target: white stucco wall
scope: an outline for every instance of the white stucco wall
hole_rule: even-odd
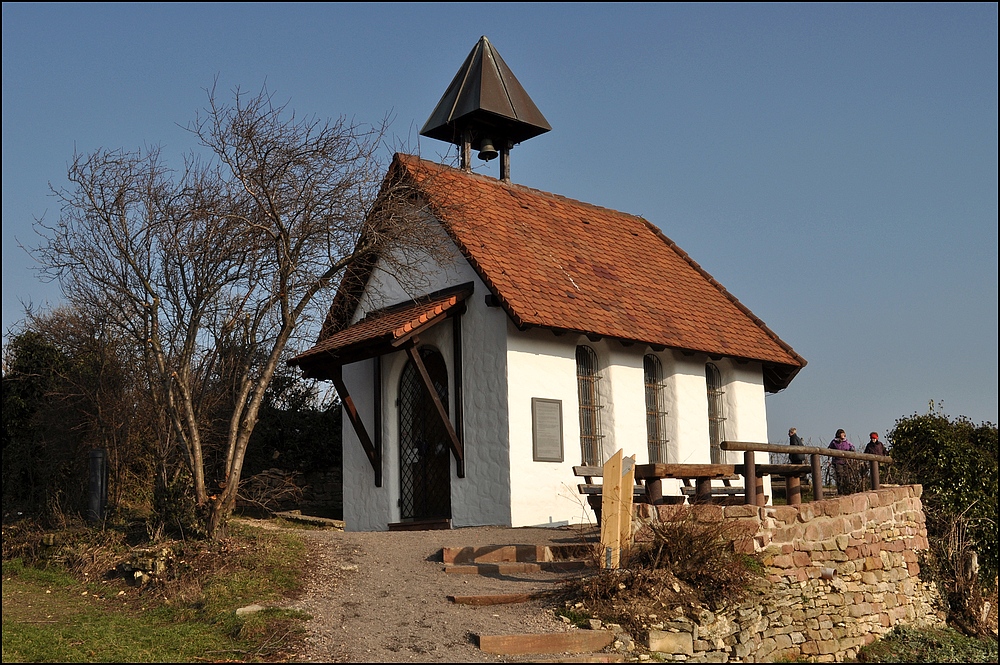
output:
[[[346,414],[343,419],[342,438],[344,514],[345,529],[366,531],[387,529],[388,520],[380,519],[389,514],[389,504],[388,461],[383,457],[383,488],[376,488],[374,481],[374,471]],[[343,379],[370,436],[374,438],[373,396],[373,361],[364,361],[343,366]]]
[[[688,464],[707,464],[711,462],[709,440],[708,407],[704,357],[686,356],[680,352],[669,352],[673,358],[674,373],[666,377],[669,416],[668,420],[675,423],[675,431],[670,440],[676,441],[677,462]]]
[[[575,353],[575,344],[548,331],[536,330],[523,333],[507,323],[507,399],[509,415],[511,506],[511,526],[524,526],[565,522],[576,523],[587,521],[588,508],[576,488],[579,479],[574,476],[572,466],[581,464]],[[563,462],[534,462],[533,454],[531,399],[535,397],[562,401],[563,433]]]
[[[592,347],[598,356],[603,404],[602,422],[605,460],[620,447],[625,455],[634,455],[638,464],[648,462],[643,363],[643,355],[651,353],[660,359],[664,377],[664,401],[669,462],[710,463],[708,408],[705,368],[708,358],[700,354],[687,355],[669,350],[657,353],[638,345],[627,347],[608,341],[590,342],[585,336],[560,336],[541,330],[521,332],[508,323],[508,400],[510,412],[511,500],[511,521],[514,526],[587,521],[594,518],[575,488],[580,480],[573,475],[572,466],[581,464],[580,434],[575,355],[578,343]],[[725,395],[726,437],[734,440],[766,442],[763,378],[759,364],[738,365],[725,359],[715,362],[722,376]],[[563,412],[564,462],[533,462],[531,397],[561,399]],[[665,493],[680,493],[680,481],[664,481]],[[731,463],[742,463],[742,453],[732,453]],[[757,453],[757,463],[767,463],[767,454]],[[771,493],[768,480],[764,492]]]
[[[392,276],[379,266],[371,277],[353,322],[370,311],[462,283],[473,282],[474,292],[466,301],[467,312],[462,316],[464,435],[466,467],[466,478],[458,478],[454,458],[450,461],[452,522],[455,527],[492,524],[510,525],[510,468],[507,442],[506,317],[502,310],[485,306],[486,287],[442,231],[440,240],[446,251],[444,259],[427,257],[414,264],[415,276]],[[383,488],[374,488],[372,468],[348,419],[344,418],[344,517],[347,530],[385,530],[388,524],[399,521],[399,414],[396,402],[401,375],[408,356],[402,351],[382,357],[382,394]],[[372,434],[373,360],[344,366],[344,381]],[[430,345],[440,352],[447,366],[449,379],[449,414],[455,423],[455,372],[452,322],[446,319],[420,336],[421,345]]]

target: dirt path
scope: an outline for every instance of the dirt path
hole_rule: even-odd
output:
[[[292,607],[308,612],[314,618],[307,623],[308,636],[299,660],[333,662],[494,662],[527,660],[531,657],[499,657],[481,652],[475,645],[475,634],[499,634],[561,632],[572,629],[550,611],[557,601],[533,601],[528,603],[478,607],[451,603],[446,596],[512,593],[557,589],[567,573],[536,573],[492,577],[445,573],[439,554],[442,547],[524,544],[577,543],[594,531],[575,528],[553,529],[513,529],[497,527],[480,527],[442,531],[352,533],[330,530],[301,531],[309,546],[310,580],[304,594]]]

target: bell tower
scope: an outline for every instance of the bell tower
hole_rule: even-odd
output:
[[[471,150],[477,150],[479,159],[487,161],[500,156],[500,180],[510,182],[510,150],[514,145],[551,130],[551,127],[488,39],[483,35],[468,56],[421,130],[420,135],[459,145],[461,169],[471,171]]]

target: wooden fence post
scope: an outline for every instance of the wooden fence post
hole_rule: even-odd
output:
[[[821,456],[817,454],[811,454],[812,474],[813,496],[813,501],[819,501],[824,499],[823,483],[821,463]]]

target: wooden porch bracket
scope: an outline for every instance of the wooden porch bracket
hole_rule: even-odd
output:
[[[343,380],[341,365],[335,365],[331,373],[331,379],[340,397],[346,413],[374,470],[375,487],[382,487],[382,455],[381,446],[376,448],[369,435]]]
[[[454,384],[455,423],[454,427],[459,448],[462,452],[462,456],[456,459],[458,470],[458,477],[465,477],[464,450],[464,399],[462,325],[462,317],[466,310],[464,302],[453,310],[454,314],[452,318],[453,326],[453,346]]]
[[[456,461],[457,475],[460,479],[465,477],[464,447],[456,432],[440,399],[417,349],[420,340],[413,336],[406,348],[407,353],[417,369],[423,383],[435,407],[437,413],[449,437],[449,444]]]

